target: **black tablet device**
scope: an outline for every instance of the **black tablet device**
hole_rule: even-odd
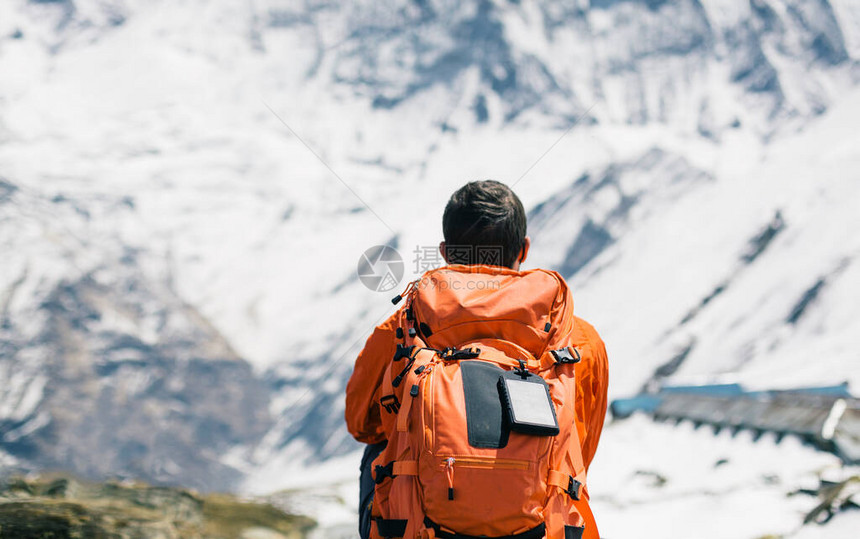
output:
[[[499,384],[511,430],[517,432],[541,436],[553,436],[559,434],[559,429],[555,409],[550,395],[549,388],[545,381],[539,376],[528,373],[526,377],[519,373],[507,372],[500,377]]]

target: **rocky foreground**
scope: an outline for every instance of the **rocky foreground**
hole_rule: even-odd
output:
[[[42,477],[33,479],[15,478],[0,482],[0,539],[71,539],[75,538],[90,539],[294,539],[303,538],[316,524],[307,517],[291,515],[271,505],[242,500],[227,494],[203,495],[179,488],[149,486],[145,484],[121,482],[87,483],[63,477]]]

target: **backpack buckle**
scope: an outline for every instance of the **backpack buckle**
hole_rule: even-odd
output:
[[[374,482],[379,485],[383,480],[389,477],[394,477],[393,470],[394,462],[391,462],[386,465],[375,465]]]
[[[384,408],[386,412],[393,414],[399,413],[400,403],[396,395],[395,394],[382,396],[380,400],[380,405]]]
[[[478,357],[481,351],[480,348],[471,348],[459,349],[452,347],[448,347],[443,350],[441,356],[445,360],[452,360],[473,359]]]
[[[408,346],[404,346],[399,343],[396,345],[396,349],[393,361],[398,361],[402,358],[407,357],[411,357],[413,351],[415,347],[414,345]]]
[[[581,483],[577,480],[570,476],[569,477],[569,481],[567,489],[564,492],[568,494],[573,500],[580,501],[580,495]]]
[[[569,347],[564,347],[564,348],[550,351],[557,364],[573,364],[581,362],[581,355],[578,349]]]

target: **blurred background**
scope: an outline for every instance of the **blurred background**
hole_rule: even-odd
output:
[[[857,0],[732,0],[406,1],[4,0],[0,6],[0,475],[6,479],[0,514],[13,477],[60,472],[89,481],[141,481],[261,500],[317,521],[314,537],[355,537],[359,447],[344,429],[343,392],[356,355],[371,329],[394,309],[388,299],[433,263],[428,256],[441,239],[441,214],[449,194],[468,180],[492,178],[512,185],[527,207],[533,248],[526,265],[562,272],[572,286],[577,314],[593,323],[606,341],[611,365],[610,399],[616,400],[588,480],[594,511],[605,538],[849,538],[859,529],[860,394],[860,10]],[[405,270],[395,290],[380,293],[365,286],[355,271],[364,251],[379,244],[398,250]]]

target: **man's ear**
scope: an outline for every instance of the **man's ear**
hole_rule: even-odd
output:
[[[530,247],[530,237],[526,236],[524,239],[524,244],[522,249],[518,258],[518,264],[522,264],[527,258]]]
[[[439,245],[439,251],[443,259],[445,260],[446,264],[448,263],[448,259],[446,251],[446,245],[444,241],[441,241]]]

